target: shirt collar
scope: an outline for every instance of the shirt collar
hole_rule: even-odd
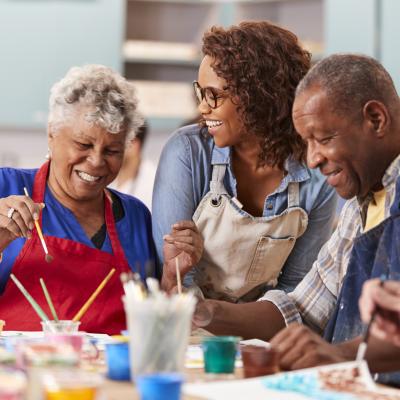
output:
[[[217,147],[214,143],[212,150],[212,156],[211,163],[212,165],[217,164],[230,164],[231,156],[231,148],[229,147],[222,147],[224,148]]]
[[[285,161],[284,166],[286,173],[278,188],[276,189],[274,193],[277,193],[285,191],[290,183],[295,182],[302,182],[310,179],[310,170],[306,167],[304,163],[300,163],[291,156],[289,158]]]
[[[382,179],[382,184],[385,189],[396,181],[400,173],[400,155],[398,155],[391,163],[386,170]],[[369,203],[373,200],[374,197],[372,192],[370,192],[364,197],[356,197],[360,208],[362,220],[365,224],[366,215]]]
[[[400,155],[398,155],[392,162],[386,170],[384,175],[382,179],[382,184],[385,188],[395,182],[400,174]]]
[[[386,170],[382,179],[382,184],[385,190],[388,186],[389,186],[395,182],[400,174],[400,155],[398,155],[391,163],[387,169]],[[369,192],[365,197],[357,197],[358,202],[360,206],[367,204],[371,201],[373,197],[373,193]]]

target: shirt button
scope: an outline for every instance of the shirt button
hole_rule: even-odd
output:
[[[273,204],[271,203],[267,203],[267,207],[266,205],[267,210],[272,210],[273,208]]]
[[[340,305],[340,309],[343,310],[344,309],[344,305],[342,302]]]

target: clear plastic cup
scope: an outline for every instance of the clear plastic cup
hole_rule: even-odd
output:
[[[139,302],[124,301],[125,308],[129,330],[131,374],[133,379],[141,375],[163,372],[183,372],[186,350],[189,339],[192,315],[194,310],[196,300],[191,296],[175,295],[168,298],[164,296],[149,297]]]
[[[26,388],[27,383],[25,375],[20,371],[12,369],[2,369],[0,372],[0,399],[5,400],[20,400],[24,399],[24,392]]]
[[[48,400],[95,400],[99,398],[99,388],[104,380],[97,374],[81,370],[63,369],[49,371],[44,372],[42,377],[45,399]]]
[[[49,343],[57,345],[68,345],[72,347],[79,355],[82,350],[84,339],[84,333],[82,332],[59,333],[48,332],[46,335],[46,339]]]
[[[55,320],[51,320],[47,321],[42,321],[41,323],[43,332],[46,334],[47,333],[73,333],[78,332],[80,321],[65,320],[53,321]]]

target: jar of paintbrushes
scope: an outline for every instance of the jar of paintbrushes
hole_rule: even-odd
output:
[[[184,367],[185,354],[190,333],[192,315],[194,311],[196,301],[194,296],[190,293],[179,293],[175,295],[169,296],[159,290],[156,280],[148,278],[147,283],[149,289],[148,293],[138,280],[130,280],[124,284],[125,293],[124,304],[127,320],[130,342],[130,356],[132,373],[134,378],[144,374],[149,374],[163,372],[182,372]]]

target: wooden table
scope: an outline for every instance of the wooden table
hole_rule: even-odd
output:
[[[103,389],[105,396],[105,400],[123,400],[127,399],[132,400],[139,400],[139,395],[133,383],[131,382],[122,382],[106,380]],[[203,382],[221,380],[229,378],[239,379],[243,378],[243,372],[242,368],[235,368],[235,376],[223,374],[220,375],[216,374],[206,374],[203,368],[187,368],[184,373],[185,377],[185,382],[193,383],[198,382]],[[201,343],[202,337],[212,335],[203,329],[198,329],[195,335],[190,336],[189,344],[197,344]],[[203,398],[188,396],[183,396],[181,400],[203,400]]]
[[[115,381],[107,380],[104,385],[103,390],[105,396],[105,400],[123,400],[127,399],[132,400],[139,400],[139,396],[137,391],[133,383],[129,382],[119,382]],[[204,370],[199,368],[200,369],[186,369],[185,374],[186,382],[196,382],[213,381],[221,379],[226,379],[227,375],[223,374],[219,377],[215,374],[210,375],[204,373]],[[242,368],[236,368],[234,378],[239,379],[243,377]],[[203,400],[204,398],[195,397],[191,396],[183,396],[181,400]]]

